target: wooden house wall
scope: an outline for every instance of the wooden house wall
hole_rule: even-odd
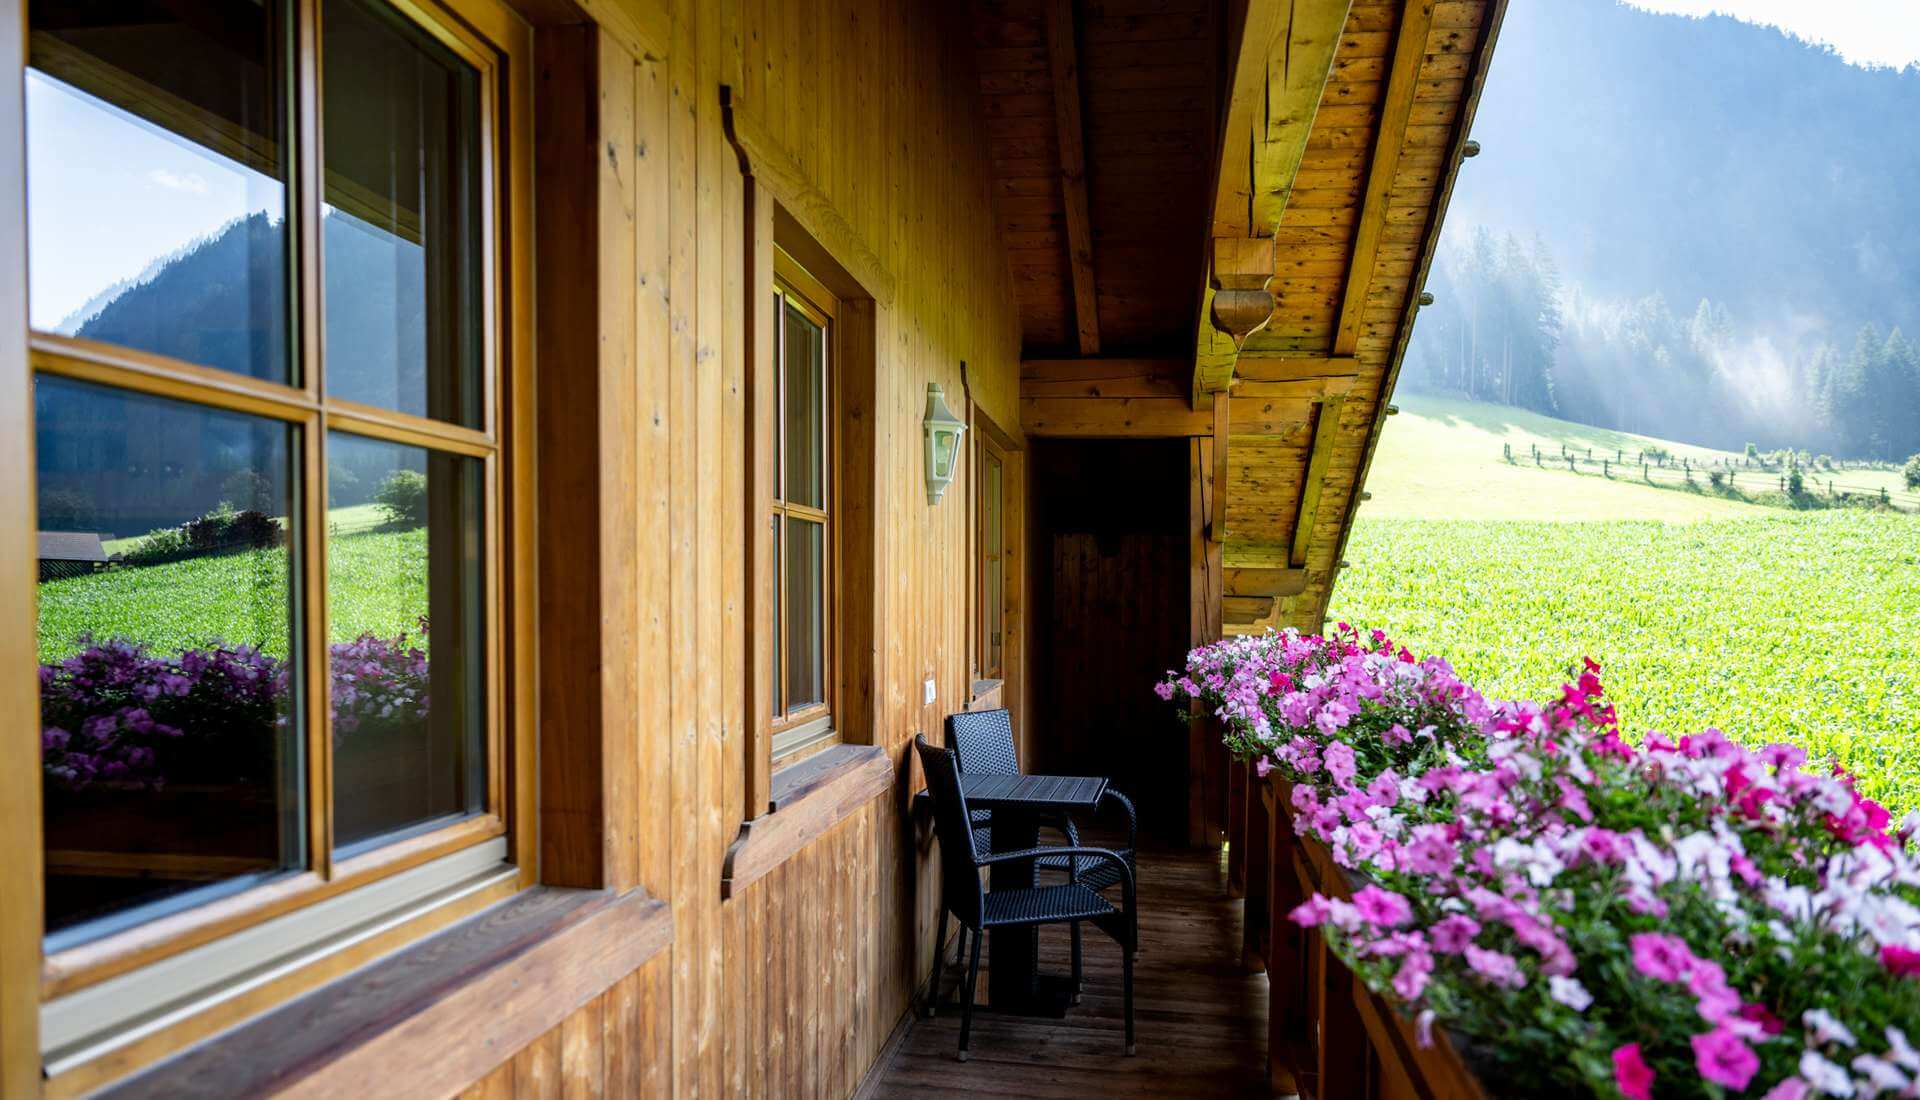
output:
[[[667,48],[627,49],[610,33],[599,41],[603,254],[632,265],[632,281],[602,276],[601,329],[632,341],[641,481],[632,552],[642,635],[622,673],[636,677],[635,783],[656,794],[635,822],[637,881],[673,907],[672,946],[471,1086],[469,1095],[845,1096],[876,1057],[931,962],[933,901],[926,840],[908,824],[911,740],[966,702],[969,644],[967,495],[958,484],[937,507],[925,499],[921,422],[928,382],[941,382],[956,408],[963,389],[999,424],[1018,426],[1019,322],[993,216],[969,34],[962,9],[882,0],[676,0],[627,0],[587,10],[671,33]],[[880,604],[885,625],[876,659],[877,733],[899,775],[894,788],[825,832],[772,872],[723,902],[720,870],[740,825],[744,769],[743,461],[745,250],[742,166],[722,126],[722,85],[789,156],[811,188],[891,277],[891,297],[877,303]],[[925,678],[937,682],[936,702],[921,705]]]

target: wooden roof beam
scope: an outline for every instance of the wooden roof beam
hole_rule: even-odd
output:
[[[1066,225],[1079,352],[1092,356],[1100,351],[1097,291],[1092,260],[1093,243],[1088,196],[1073,0],[1046,0],[1047,46],[1052,80],[1060,163],[1060,178]]]
[[[1022,432],[1029,437],[1140,438],[1261,436],[1304,447],[1310,442],[1314,400],[1293,397],[1250,399],[1221,398],[1211,410],[1194,410],[1184,395],[1149,397],[1076,396],[1042,397],[1023,395],[1020,402]],[[1220,509],[1209,509],[1207,519],[1212,519]]]
[[[1245,18],[1229,47],[1232,67],[1221,131],[1210,237],[1270,237],[1285,208],[1351,7],[1351,0],[1246,0]]]
[[[1285,209],[1332,67],[1352,0],[1246,0],[1244,18],[1229,45],[1230,71],[1216,163],[1212,214],[1209,283],[1204,289],[1197,341],[1193,394],[1199,409],[1232,383],[1237,357],[1247,335],[1265,324],[1272,308],[1272,297],[1257,324],[1241,329],[1254,298],[1243,294],[1224,311],[1220,308],[1222,241],[1271,239]],[[1243,269],[1229,268],[1223,274],[1240,276]],[[1243,260],[1247,254],[1230,252],[1230,259]]]
[[[1433,25],[1436,0],[1410,0],[1403,9],[1361,209],[1332,353],[1336,356],[1353,356],[1357,347],[1368,296],[1387,220],[1389,201],[1414,104],[1420,68]]]

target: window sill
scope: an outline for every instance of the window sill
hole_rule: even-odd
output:
[[[722,898],[729,898],[777,866],[827,830],[893,786],[895,768],[880,746],[843,744],[830,747],[773,774],[769,812],[743,823],[739,836],[728,851],[721,879]]]
[[[1003,694],[1005,681],[1001,679],[984,679],[974,681],[971,686],[970,698],[965,709],[970,712],[998,709],[1004,707]]]
[[[388,958],[358,970],[110,1088],[101,1096],[206,1095],[263,1095],[297,1087],[328,1095],[451,1095],[494,1068],[502,1056],[536,1039],[581,1005],[645,963],[672,941],[672,915],[668,906],[637,891],[625,895],[535,886]],[[462,1042],[421,1042],[422,1037],[457,1034]]]

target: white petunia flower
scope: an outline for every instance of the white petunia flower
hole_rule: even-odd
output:
[[[1824,1009],[1815,1008],[1808,1010],[1803,1014],[1802,1021],[1809,1030],[1815,1043],[1823,1045],[1834,1042],[1847,1046],[1858,1045],[1855,1036],[1836,1018]]]
[[[1576,978],[1559,976],[1550,976],[1548,980],[1550,995],[1555,1001],[1578,1012],[1583,1012],[1591,1005],[1593,998],[1586,988]]]

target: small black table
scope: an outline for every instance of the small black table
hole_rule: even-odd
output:
[[[1071,811],[1096,811],[1110,781],[1104,778],[1006,774],[961,774],[961,787],[970,810],[992,810],[992,841],[996,852],[1015,851],[1037,847],[1040,820],[1045,815]],[[1037,968],[1038,926],[995,928],[989,934],[990,958],[987,1007],[999,1013],[1063,1016],[1074,992],[1069,977],[1041,976]],[[1038,883],[1038,866],[1032,859],[993,864],[989,882],[992,890],[1030,888]]]

